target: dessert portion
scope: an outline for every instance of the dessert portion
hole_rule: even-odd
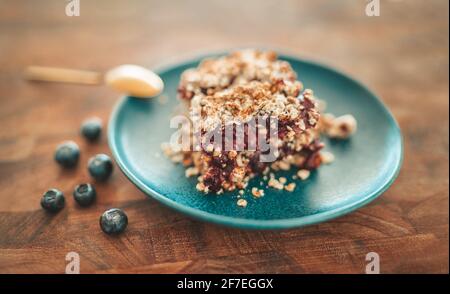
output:
[[[191,140],[187,143],[183,142],[182,147],[176,148],[167,144],[163,146],[164,152],[175,161],[180,162],[186,166],[186,176],[198,176],[197,189],[205,193],[219,193],[239,189],[242,195],[250,179],[256,175],[261,174],[269,187],[291,191],[295,190],[295,183],[288,183],[286,178],[276,179],[272,171],[285,170],[295,167],[299,170],[299,174],[304,175],[329,160],[319,151],[325,146],[320,141],[320,133],[329,133],[343,138],[346,132],[353,131],[356,125],[345,125],[348,120],[327,116],[325,123],[321,122],[320,104],[310,89],[305,89],[288,62],[279,60],[274,52],[263,52],[255,50],[243,50],[215,59],[204,60],[197,68],[188,69],[182,74],[178,90],[179,98],[184,106],[184,113],[189,119],[190,125],[181,128],[180,136]],[[264,189],[252,188],[253,197],[260,197],[264,195]],[[335,121],[339,122],[343,127],[336,127]]]

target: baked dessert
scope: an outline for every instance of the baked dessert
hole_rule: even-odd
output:
[[[299,169],[299,177],[304,179],[308,171],[318,168],[326,159],[320,151],[324,145],[320,141],[320,133],[329,130],[336,118],[328,116],[327,124],[320,123],[319,103],[310,89],[304,89],[295,72],[288,62],[277,59],[276,53],[269,51],[241,50],[219,58],[205,60],[196,68],[188,69],[182,74],[178,90],[180,100],[184,108],[184,114],[189,118],[189,124],[181,128],[179,144],[176,148],[171,144],[165,144],[163,148],[166,155],[186,166],[186,176],[196,176],[198,180],[197,189],[205,193],[219,193],[239,189],[242,195],[250,179],[256,175],[261,174],[269,187],[291,191],[295,190],[295,183],[287,183],[287,179],[283,178],[276,179],[273,171],[288,170],[292,167]],[[264,190],[253,187],[252,194],[256,197],[264,196]]]

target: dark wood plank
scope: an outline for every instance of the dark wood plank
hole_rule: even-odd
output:
[[[256,273],[363,273],[365,266],[365,255],[372,250],[380,254],[382,273],[448,273],[449,232],[449,165],[448,1],[382,1],[381,16],[370,18],[364,15],[365,1],[118,1],[81,1],[81,16],[71,18],[64,15],[65,1],[4,1],[0,2],[0,169],[0,273],[64,273],[66,253],[74,250],[81,255],[81,273],[149,272],[154,273]],[[87,172],[82,167],[90,155],[100,152],[109,153],[105,137],[96,145],[86,144],[78,134],[80,122],[86,117],[96,114],[106,121],[117,95],[106,88],[32,84],[22,80],[21,70],[31,64],[103,70],[118,64],[133,63],[151,66],[198,52],[250,45],[270,45],[330,64],[358,78],[379,93],[400,123],[405,139],[405,160],[400,176],[391,188],[373,203],[351,214],[323,224],[295,230],[258,232],[225,228],[192,220],[145,197],[116,169],[110,182],[97,188],[100,196],[96,205],[86,209],[78,209],[69,196],[66,208],[56,216],[47,215],[39,206],[40,195],[49,187],[56,186],[69,193],[75,185],[88,179]],[[111,206],[126,208],[130,222],[126,233],[117,237],[106,236],[98,229],[98,218],[102,211]],[[53,150],[58,143],[67,139],[75,139],[83,150],[81,167],[72,172],[62,171],[53,162]]]

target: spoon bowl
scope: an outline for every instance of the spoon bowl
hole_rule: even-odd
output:
[[[68,83],[91,85],[98,85],[105,84],[117,91],[124,94],[140,98],[150,98],[158,95],[164,90],[164,84],[162,80],[157,74],[150,70],[137,65],[126,64],[118,66],[107,71],[103,74],[98,72],[63,68],[32,66],[28,67],[25,71],[25,76],[28,80],[37,81]]]

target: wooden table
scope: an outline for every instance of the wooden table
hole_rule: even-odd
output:
[[[368,252],[377,251],[381,260],[381,273],[448,273],[449,269],[449,76],[448,1],[381,1],[381,17],[365,16],[365,1],[237,1],[91,1],[81,0],[81,17],[65,16],[66,1],[12,1],[0,1],[0,273],[63,273],[66,265],[65,255],[72,250],[80,254],[81,273],[363,273],[366,265],[365,257]],[[150,67],[199,52],[233,47],[256,45],[277,47],[329,64],[354,76],[376,91],[390,108],[401,126],[405,142],[405,159],[400,175],[392,187],[373,203],[346,216],[319,225],[283,231],[249,231],[226,228],[193,220],[150,200],[127,180],[117,168],[108,184],[97,186],[99,196],[96,204],[86,209],[77,208],[70,195],[75,184],[89,180],[85,166],[88,157],[100,152],[110,153],[104,136],[98,144],[87,144],[79,135],[80,123],[84,118],[95,115],[107,120],[118,95],[103,87],[99,87],[30,83],[23,80],[21,74],[24,67],[31,64],[101,70],[123,63],[134,63]],[[98,221],[100,214],[109,207],[120,207],[126,210],[130,220],[127,232],[115,238],[100,232]],[[82,148],[81,163],[74,171],[63,171],[54,163],[53,154],[56,145],[66,139],[74,139]],[[49,216],[40,208],[39,199],[48,187],[57,187],[66,193],[67,207],[55,216]]]

